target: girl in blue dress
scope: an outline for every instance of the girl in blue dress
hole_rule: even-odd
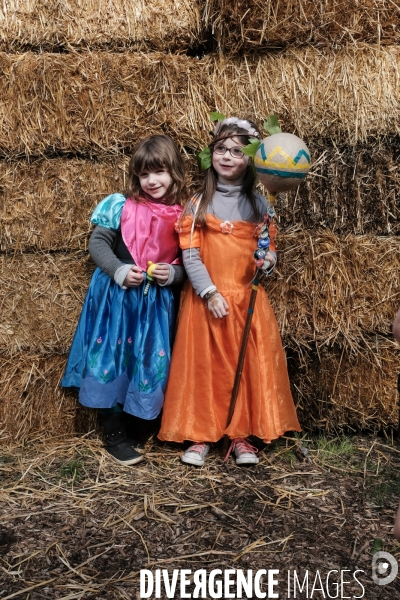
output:
[[[182,202],[186,197],[184,162],[175,144],[167,135],[145,137],[137,146],[130,161],[126,194],[112,194],[101,201],[92,214],[91,222],[96,226],[89,240],[89,252],[97,266],[90,283],[67,363],[61,386],[79,388],[79,402],[85,406],[100,409],[107,451],[119,463],[125,465],[135,464],[143,459],[143,446],[135,440],[129,439],[126,432],[126,413],[147,420],[155,419],[161,411],[169,368],[176,309],[172,287],[183,282],[184,275],[175,225],[182,211]],[[150,261],[156,265],[150,279],[145,275]]]

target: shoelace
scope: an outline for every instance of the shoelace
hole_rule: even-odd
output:
[[[197,453],[202,454],[204,450],[207,445],[206,443],[199,443],[192,445],[188,450],[188,451]]]
[[[242,438],[233,439],[231,443],[227,453],[223,461],[226,462],[233,451],[237,448],[239,453],[249,452],[254,454],[258,453],[258,449],[249,443],[246,439]]]

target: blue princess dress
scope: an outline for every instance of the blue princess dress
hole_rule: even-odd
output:
[[[155,282],[150,284],[147,294],[144,293],[147,279],[139,286],[124,289],[98,267],[92,277],[77,327],[61,386],[79,388],[79,401],[84,406],[103,409],[122,404],[124,411],[144,419],[155,419],[162,408],[170,361],[171,348],[176,312],[174,296],[169,285],[161,286]],[[96,208],[91,219],[94,224],[121,233],[122,238],[135,263],[145,272],[148,260],[159,263],[180,264],[178,238],[174,225],[183,209],[178,205],[170,206],[141,199],[137,202],[119,194],[113,194],[102,201]]]

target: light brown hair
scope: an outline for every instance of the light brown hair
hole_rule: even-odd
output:
[[[169,205],[176,204],[182,204],[187,198],[187,194],[185,178],[185,167],[183,159],[178,148],[172,139],[165,135],[153,135],[145,138],[139,142],[135,148],[129,164],[128,173],[128,182],[125,195],[133,200],[140,201],[140,196],[143,196],[143,192],[140,186],[139,175],[144,170],[154,171],[158,169],[166,169],[173,180],[164,202]]]
[[[196,213],[196,224],[205,225],[207,209],[211,202],[217,188],[218,175],[212,164],[207,170],[203,182],[195,191],[194,195],[198,202],[198,207]],[[226,124],[221,126],[210,145],[211,154],[216,144],[228,138],[237,137],[244,146],[249,144],[249,139],[253,137],[247,130],[239,127],[235,124]],[[247,197],[251,206],[253,218],[262,220],[262,216],[259,212],[253,190],[256,180],[251,159],[249,160],[242,184],[242,191]],[[256,129],[256,125],[250,124]]]

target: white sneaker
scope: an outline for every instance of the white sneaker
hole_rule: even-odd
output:
[[[258,451],[258,449],[251,445],[246,439],[242,438],[233,439],[225,460],[227,460],[232,451],[235,455],[235,459],[236,465],[247,465],[258,464],[259,460],[256,454]]]
[[[196,443],[189,447],[181,457],[181,461],[184,463],[193,465],[198,466],[203,466],[207,455],[210,448],[210,444],[205,442],[201,443]]]

